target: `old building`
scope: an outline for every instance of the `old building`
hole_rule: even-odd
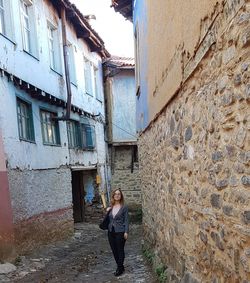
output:
[[[73,223],[84,220],[84,202],[93,198],[97,190],[104,193],[106,186],[106,145],[104,139],[105,116],[102,77],[102,59],[109,55],[105,49],[103,41],[80,12],[67,0],[50,1],[46,0],[9,0],[0,2],[0,122],[2,131],[5,163],[1,152],[1,172],[7,171],[11,202],[8,203],[7,180],[3,184],[1,174],[1,200],[10,211],[8,217],[13,216],[14,239],[18,251],[28,250],[42,243],[62,238],[72,233]],[[2,206],[1,204],[0,219],[2,219]]]
[[[134,59],[113,56],[103,62],[104,72],[106,109],[107,131],[107,137],[109,148],[109,168],[111,172],[111,188],[121,188],[123,191],[126,199],[126,203],[132,208],[139,208],[141,205],[141,194],[139,174],[139,170],[137,146],[136,123],[135,124],[136,115],[135,77],[134,70]]]
[[[250,221],[250,143],[250,86],[249,82],[250,74],[250,4],[248,0],[166,1],[133,1],[133,17],[136,51],[137,130],[140,132],[139,147],[140,173],[142,185],[142,197],[145,246],[153,251],[153,258],[156,265],[161,264],[167,268],[166,274],[171,282],[246,282],[250,281],[250,259],[249,255],[250,239],[249,229]],[[113,0],[113,7],[126,16],[131,14],[132,1],[123,6],[123,1]]]

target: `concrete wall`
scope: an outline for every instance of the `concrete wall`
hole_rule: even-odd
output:
[[[96,148],[92,151],[77,150],[68,148],[66,121],[59,121],[61,146],[43,145],[40,116],[40,107],[57,113],[59,117],[63,115],[64,109],[33,98],[5,76],[0,76],[0,123],[2,128],[4,149],[10,187],[11,201],[14,217],[15,240],[19,250],[30,249],[39,244],[62,238],[73,232],[72,190],[71,185],[71,166],[78,166],[82,168],[95,165],[100,167],[102,183],[101,190],[106,188],[104,166],[106,159],[106,150],[104,138],[104,128],[102,122],[91,119],[91,124],[95,125],[96,137]],[[66,88],[62,48],[62,39],[60,35],[61,72],[57,73],[50,68],[47,32],[47,19],[57,26],[61,35],[61,22],[55,10],[49,1],[33,0],[37,38],[37,53],[35,57],[23,51],[22,38],[21,34],[19,0],[11,1],[13,32],[12,39],[0,35],[0,67],[8,72],[54,96],[66,100]],[[67,24],[67,37],[73,48],[76,77],[76,84],[71,83],[72,95],[72,103],[90,113],[95,114],[101,113],[105,117],[103,95],[101,57],[97,53],[89,51],[89,47],[82,39],[78,39],[72,26]],[[35,136],[35,142],[30,143],[19,139],[17,119],[17,111],[16,100],[17,96],[32,104],[32,108]],[[99,97],[86,95],[84,81],[84,56],[88,58],[99,71]],[[79,114],[71,113],[71,118],[78,121],[80,120]]]
[[[15,240],[18,252],[26,251],[47,242],[52,242],[56,240],[64,238],[73,232],[72,198],[71,181],[71,170],[68,168],[63,168],[40,170],[27,170],[9,169],[8,174],[12,203],[14,220]]]
[[[148,0],[139,12],[148,11],[148,34],[141,42],[142,53],[145,45],[149,48],[147,62],[153,65],[147,69],[146,77],[142,78],[142,83],[147,85],[148,93],[142,93],[140,99],[144,99],[144,110],[148,112],[150,119],[143,124],[144,129],[157,111],[161,111],[157,117],[141,135],[139,139],[140,171],[142,186],[145,243],[147,248],[152,249],[156,266],[162,264],[166,266],[169,282],[248,282],[250,278],[249,238],[250,204],[249,187],[250,183],[249,158],[250,149],[249,138],[250,121],[249,102],[249,81],[250,61],[249,46],[250,8],[249,1],[233,1],[229,0],[214,7],[215,1],[178,1],[174,7],[171,1],[159,1],[156,6]],[[184,49],[179,49],[179,36],[176,31],[180,31]],[[176,32],[176,38],[172,37],[166,42],[167,35]],[[136,1],[136,5],[143,5],[141,1]],[[171,96],[172,98],[168,105],[164,106]],[[174,50],[176,50],[174,59],[171,63]],[[152,39],[152,30],[156,31]],[[168,67],[164,73],[164,64]],[[146,25],[143,18],[141,25]],[[153,92],[158,85],[158,91]],[[180,54],[182,59],[178,61]]]

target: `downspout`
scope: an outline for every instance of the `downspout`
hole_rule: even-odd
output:
[[[65,120],[69,120],[70,119],[71,105],[71,100],[72,96],[70,79],[69,70],[68,58],[67,49],[67,45],[66,26],[66,15],[65,8],[62,8],[61,11],[62,30],[63,48],[64,65],[65,71],[65,75],[67,91],[67,106]]]

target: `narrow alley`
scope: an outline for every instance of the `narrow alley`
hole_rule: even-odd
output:
[[[143,257],[141,249],[141,237],[142,233],[140,225],[131,225],[131,230],[125,251],[126,253],[125,267],[126,271],[122,276],[116,278],[113,274],[116,267],[109,247],[106,235],[96,224],[86,223],[80,223],[75,225],[75,231],[74,235],[70,240],[48,245],[30,254],[17,258],[16,262],[17,270],[7,275],[0,275],[0,282],[41,283],[48,282],[52,283],[61,282],[84,282],[89,283],[100,282],[136,282],[140,283],[145,282],[149,283],[157,282],[153,276],[150,268]]]

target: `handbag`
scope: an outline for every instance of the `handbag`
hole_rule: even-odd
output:
[[[109,221],[109,214],[111,210],[111,208],[106,214],[104,218],[100,224],[99,223],[99,228],[103,230],[107,230],[108,229]]]

